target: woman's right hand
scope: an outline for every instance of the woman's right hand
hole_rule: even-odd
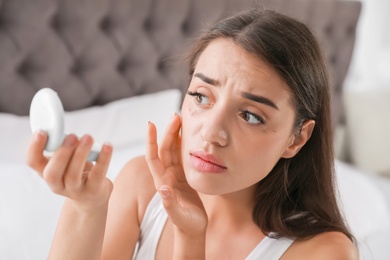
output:
[[[148,166],[154,180],[155,187],[160,194],[163,200],[163,205],[173,225],[174,237],[174,259],[205,259],[205,239],[208,220],[204,206],[197,192],[187,182],[181,160],[181,140],[180,136],[181,120],[179,115],[175,114],[171,122],[168,126],[164,137],[159,148],[157,141],[157,130],[154,124],[149,123],[147,144],[146,159]]]
[[[48,136],[44,131],[38,131],[33,134],[27,151],[26,162],[33,169],[42,177],[54,193],[67,197],[73,201],[76,205],[85,209],[98,207],[107,203],[114,185],[106,176],[112,153],[112,146],[109,144],[104,144],[97,160],[95,164],[87,161],[87,158],[93,144],[92,136],[86,135],[79,139],[73,134],[67,135],[62,144],[53,154],[50,158],[43,155]]]

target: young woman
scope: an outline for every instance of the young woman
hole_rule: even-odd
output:
[[[156,127],[149,122],[146,156],[129,160],[113,184],[105,176],[112,151],[110,144],[105,144],[96,165],[85,162],[93,141],[88,134],[79,139],[73,135],[67,135],[63,144],[50,159],[42,156],[47,137],[43,131],[35,133],[28,148],[27,163],[40,174],[54,192],[67,197],[52,246],[50,259],[130,259],[134,254],[137,259],[357,259],[358,255],[351,234],[345,225],[337,205],[335,196],[328,78],[322,54],[311,32],[302,23],[272,11],[255,9],[241,13],[218,23],[199,38],[189,54],[191,82],[182,106],[181,116],[174,115],[161,144],[156,144]]]

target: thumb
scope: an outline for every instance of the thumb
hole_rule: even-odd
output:
[[[187,215],[180,204],[179,205],[178,200],[175,191],[170,187],[166,185],[164,185],[159,188],[159,192],[163,200],[163,205],[169,217],[173,223],[177,226],[181,227],[186,221]]]

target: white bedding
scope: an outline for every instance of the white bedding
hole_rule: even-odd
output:
[[[0,124],[1,128],[0,145],[0,259],[10,260],[37,259],[46,259],[48,253],[62,205],[63,198],[52,193],[38,176],[24,164],[24,155],[28,140],[31,134],[27,117],[18,117],[4,114],[0,114]],[[144,153],[145,134],[146,126],[148,120],[155,122],[159,130],[159,137],[163,131],[172,114],[179,108],[180,92],[171,90],[153,94],[116,101],[104,107],[96,107],[66,114],[66,123],[67,132],[75,132],[80,135],[87,132],[92,134],[96,140],[102,142],[108,140],[114,144],[114,153],[108,174],[109,178],[113,180],[126,161],[136,156]],[[387,242],[390,235],[390,193],[385,191],[390,188],[390,181],[381,181],[379,186],[379,179],[356,169],[346,164],[336,161],[336,168],[337,176],[340,193],[340,202],[343,206],[347,220],[359,242],[361,259],[390,260],[390,250]]]
[[[51,243],[59,216],[63,201],[63,197],[53,194],[37,174],[24,164],[12,162],[11,163],[1,162],[0,168],[0,260],[24,260],[46,259]],[[136,156],[144,153],[144,144],[135,144],[130,147],[117,149],[113,156],[108,174],[110,179],[114,179],[117,174],[126,161]]]

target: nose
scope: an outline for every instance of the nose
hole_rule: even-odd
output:
[[[213,108],[208,111],[208,116],[206,117],[201,130],[201,136],[204,141],[208,143],[223,147],[227,146],[229,141],[229,136],[227,126],[228,125],[226,112],[221,109]]]

